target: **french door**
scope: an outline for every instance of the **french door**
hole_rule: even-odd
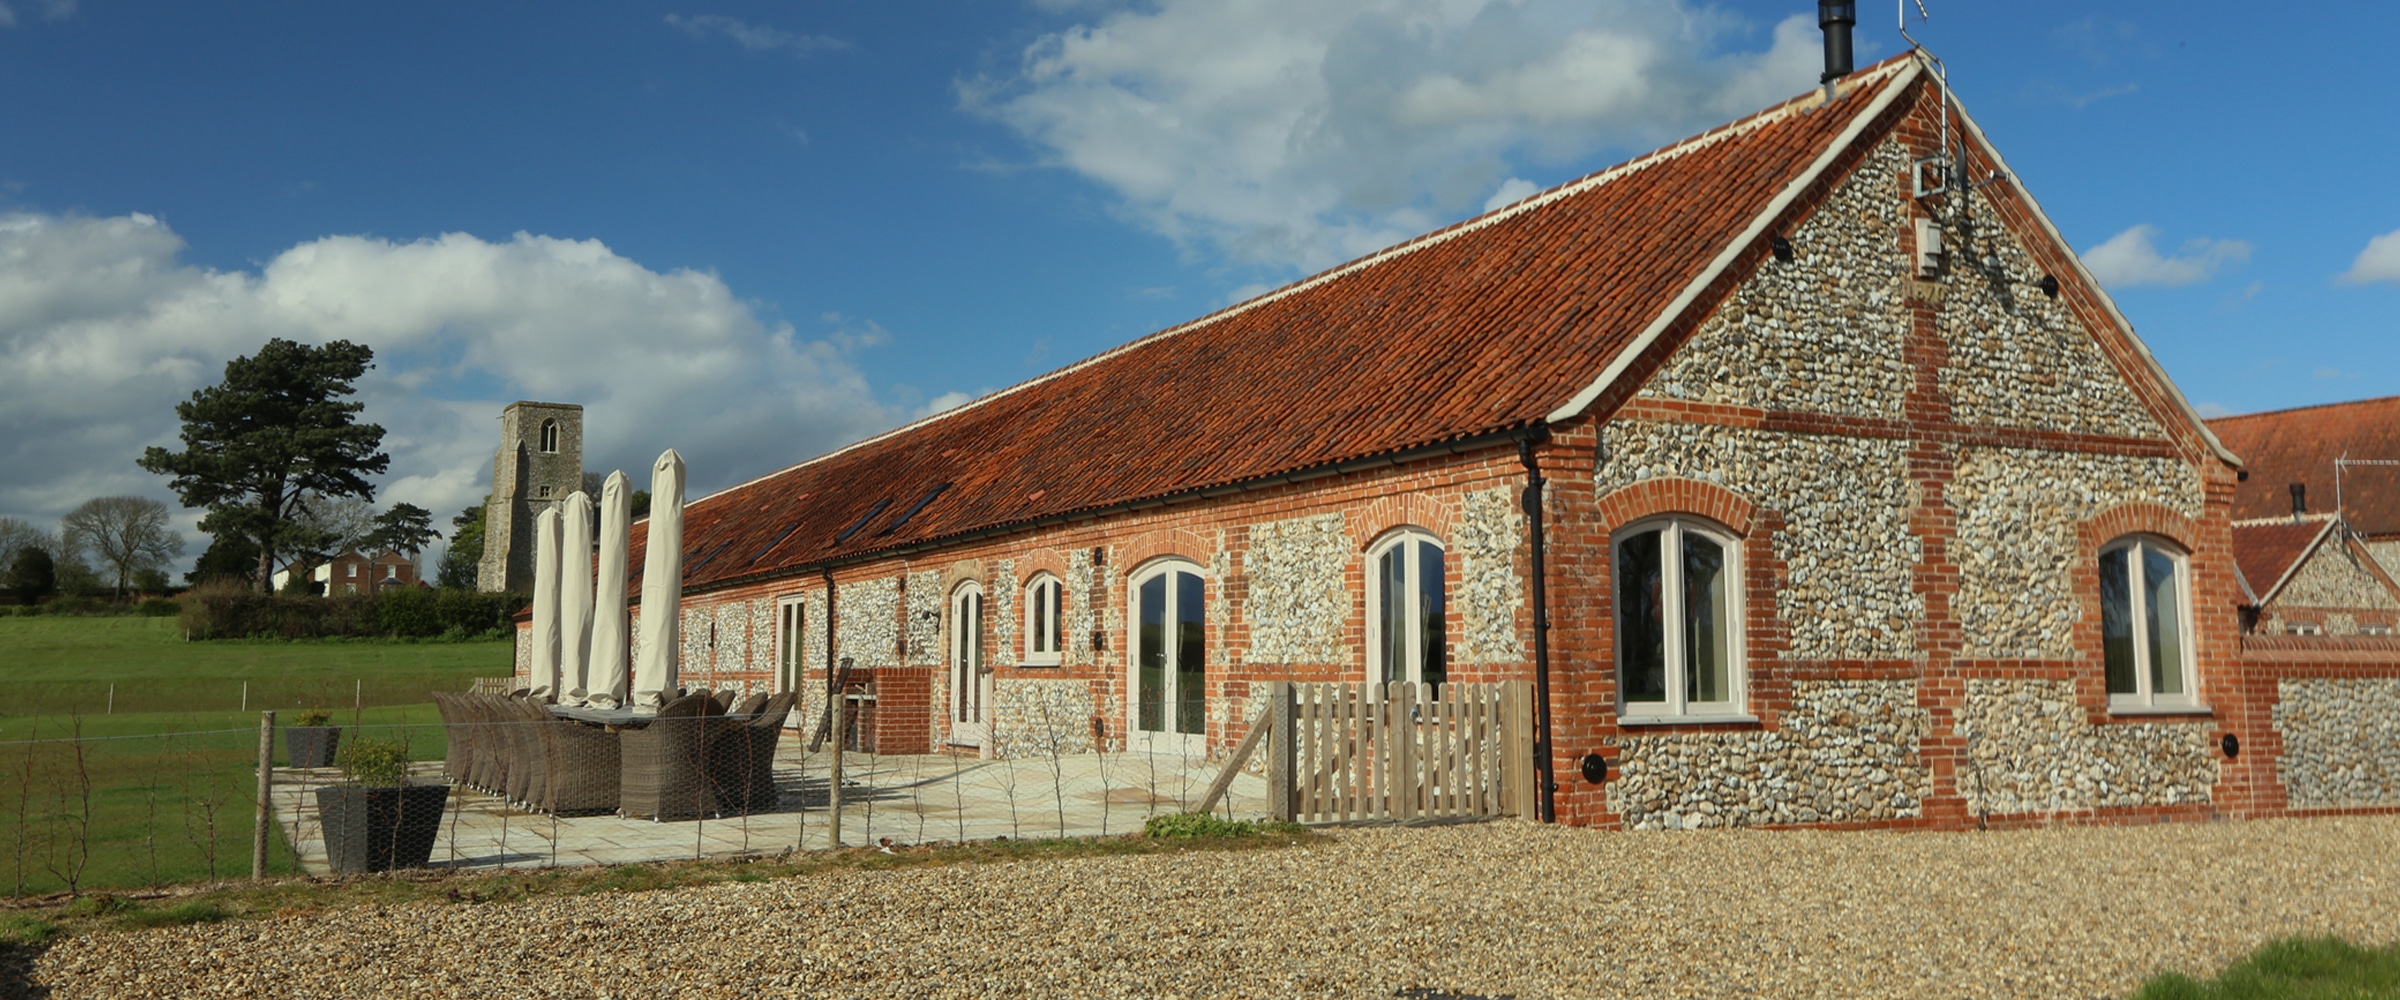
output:
[[[983,596],[977,586],[970,584],[957,589],[950,602],[949,671],[948,707],[950,726],[949,744],[957,746],[981,748],[989,741],[992,679],[983,648]]]
[[[1129,731],[1135,749],[1174,749],[1193,756],[1204,753],[1207,728],[1206,705],[1205,595],[1201,576],[1184,566],[1172,564],[1136,578],[1132,594],[1138,632],[1131,651],[1128,684],[1134,694]]]

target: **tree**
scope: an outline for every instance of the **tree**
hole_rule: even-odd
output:
[[[30,523],[11,517],[0,517],[0,570],[12,566],[17,553],[27,547],[41,547],[46,549],[54,545],[46,534],[33,527]]]
[[[199,558],[193,570],[186,574],[186,584],[196,585],[215,579],[249,580],[258,562],[258,549],[255,542],[238,535],[218,534]]]
[[[439,587],[471,590],[477,588],[481,558],[484,550],[487,497],[485,503],[467,508],[452,519],[453,529],[449,545],[441,562],[436,583]]]
[[[372,349],[339,339],[319,347],[276,338],[254,354],[228,362],[222,383],[195,391],[189,401],[176,405],[184,451],[148,448],[138,463],[146,470],[173,477],[171,484],[185,505],[209,510],[200,527],[214,535],[237,534],[259,546],[253,584],[262,593],[269,589],[277,552],[291,542],[296,526],[292,520],[307,497],[372,499],[373,487],[364,477],[386,471],[390,457],[378,450],[384,432],[381,426],[354,422],[363,405],[343,398],[355,394],[355,381],[372,367]]]
[[[370,549],[404,554],[413,561],[429,543],[441,539],[441,534],[430,526],[431,511],[410,504],[399,503],[377,516],[374,525],[365,540]],[[374,555],[369,555],[369,579],[374,580]]]
[[[10,564],[9,573],[10,589],[23,605],[31,606],[56,589],[54,564],[50,554],[40,547],[26,546],[19,549]]]
[[[116,594],[121,600],[131,579],[141,571],[159,568],[185,550],[183,538],[168,527],[169,512],[163,502],[136,496],[95,497],[62,518],[62,532],[69,547],[92,552],[104,566],[114,571]]]

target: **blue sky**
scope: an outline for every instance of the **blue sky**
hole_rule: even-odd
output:
[[[700,489],[723,487],[1133,338],[1535,189],[1559,183],[1807,88],[1818,60],[1813,3],[1643,0],[1022,0],[781,4],[185,4],[0,0],[0,346],[0,513],[44,526],[90,495],[168,492],[131,464],[142,445],[172,440],[171,404],[271,336],[367,341],[383,359],[362,393],[395,459],[381,496],[453,513],[485,491],[499,405],[513,398],[567,399],[592,406],[590,467],[638,469],[668,445],[685,451]],[[1954,88],[2195,404],[2232,413],[2400,393],[2400,193],[2389,183],[2400,104],[2382,49],[2400,30],[2394,4],[2320,5],[2288,17],[2251,3],[1928,3],[1933,16],[1912,30],[1950,66]],[[1861,62],[1901,51],[1892,5],[1862,3]]]

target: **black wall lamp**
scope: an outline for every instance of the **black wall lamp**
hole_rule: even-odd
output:
[[[2038,286],[2046,297],[2054,299],[2058,297],[2061,285],[2055,275],[2046,274],[2038,281]]]
[[[1795,256],[1794,248],[1790,241],[1784,236],[1776,236],[1771,238],[1770,244],[1774,257],[1781,262],[1791,262]]]
[[[2238,757],[2240,749],[2240,741],[2238,736],[2229,733],[2222,736],[2220,743],[2221,748],[2228,761]]]
[[[1580,758],[1579,767],[1581,775],[1589,784],[1602,784],[1607,777],[1609,761],[1598,753],[1589,753]]]

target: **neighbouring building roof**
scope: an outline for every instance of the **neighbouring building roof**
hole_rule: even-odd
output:
[[[2262,604],[2281,588],[2291,572],[2336,527],[2332,520],[2295,522],[2287,519],[2281,522],[2248,524],[2232,528],[2232,549],[2241,583],[2252,604]]]
[[[2213,419],[2208,424],[2224,444],[2242,458],[2249,476],[2236,487],[2231,517],[2237,522],[2291,517],[2290,484],[2303,483],[2309,512],[2332,515],[2336,507],[2335,459],[2346,455],[2352,459],[2400,461],[2400,396],[2395,396]],[[2400,535],[2400,466],[2352,466],[2341,476],[2342,514],[2356,532],[2372,537]]]

